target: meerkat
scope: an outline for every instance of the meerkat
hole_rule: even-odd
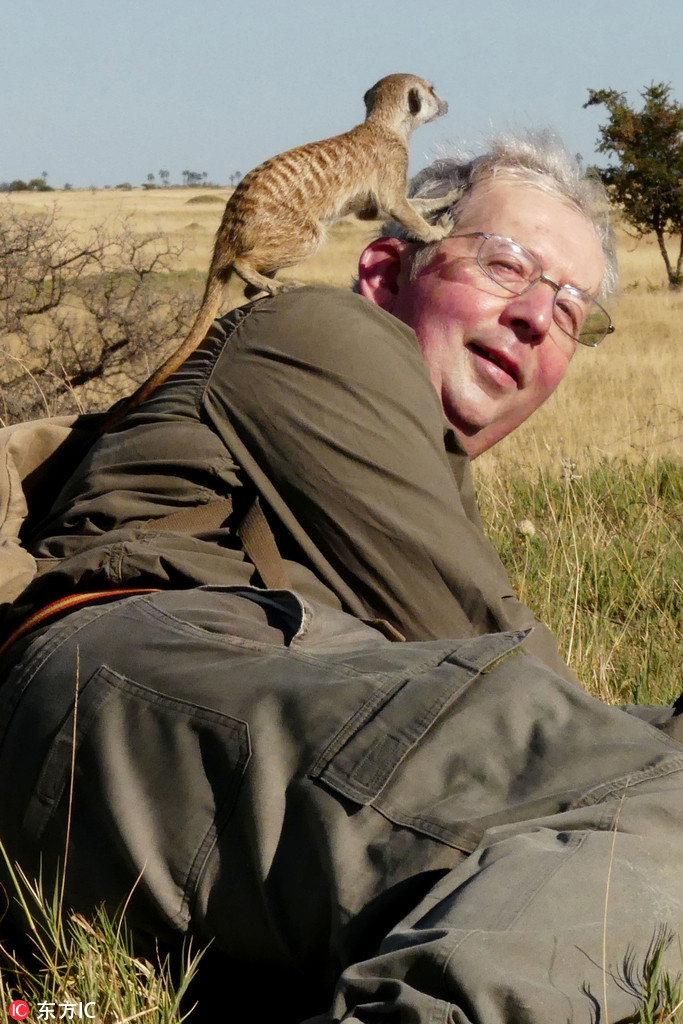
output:
[[[274,295],[299,283],[274,281],[275,271],[299,263],[314,254],[324,238],[325,226],[351,213],[368,220],[382,214],[402,224],[416,240],[427,242],[442,240],[452,229],[452,220],[445,211],[436,223],[428,223],[423,214],[447,209],[459,193],[428,199],[408,199],[407,190],[410,136],[415,129],[444,115],[449,108],[427,80],[408,74],[393,74],[382,79],[365,93],[366,120],[345,133],[284,152],[259,165],[242,179],[227,203],[217,234],[200,310],[185,341],[105,424],[105,431],[153,393],[201,343],[219,311],[224,289],[234,272],[244,281],[247,297],[262,292]]]

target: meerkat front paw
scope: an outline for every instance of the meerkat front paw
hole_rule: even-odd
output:
[[[439,241],[449,236],[452,232],[454,228],[454,223],[450,214],[446,212],[441,215],[432,226],[430,241]]]

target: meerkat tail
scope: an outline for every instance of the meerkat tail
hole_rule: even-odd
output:
[[[181,344],[120,407],[111,414],[97,433],[99,437],[115,426],[131,411],[148,399],[161,384],[182,365],[191,354],[197,349],[204,339],[219,310],[225,286],[229,276],[220,279],[216,277],[208,279],[200,309],[189,333]]]

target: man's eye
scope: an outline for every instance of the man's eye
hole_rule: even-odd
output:
[[[580,303],[559,296],[555,304],[555,313],[554,317],[558,325],[566,332],[574,337],[578,336],[579,331],[585,317],[585,310]]]
[[[527,277],[527,269],[522,262],[510,256],[497,256],[487,261],[487,266],[492,275],[497,279],[501,280],[520,281],[526,281]]]

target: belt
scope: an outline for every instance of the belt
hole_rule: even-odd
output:
[[[78,607],[101,601],[111,600],[123,596],[159,592],[159,588],[128,588],[120,589],[72,594],[58,599],[33,613],[16,628],[0,646],[0,658],[4,655],[14,643],[35,628],[63,613],[68,612]]]

